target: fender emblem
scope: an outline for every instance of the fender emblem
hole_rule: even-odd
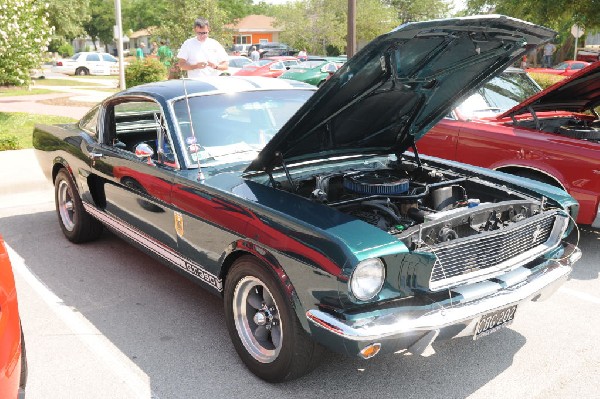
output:
[[[183,217],[181,213],[179,212],[174,212],[174,222],[176,233],[177,233],[179,237],[183,237],[184,233],[184,226]]]

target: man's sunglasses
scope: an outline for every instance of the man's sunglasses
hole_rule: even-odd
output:
[[[210,32],[196,32],[197,35],[206,35]]]

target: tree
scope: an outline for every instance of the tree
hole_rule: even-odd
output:
[[[217,40],[225,47],[231,42],[232,34],[225,29],[225,24],[229,22],[225,11],[219,7],[217,0],[206,0],[202,1],[192,0],[173,0],[167,3],[167,9],[162,19],[161,24],[156,32],[157,36],[170,40],[171,47],[175,49],[179,48],[184,41],[193,36],[193,28],[195,19],[199,17],[206,18],[210,24],[210,37]]]
[[[306,48],[310,54],[329,54],[333,48],[338,53],[345,53],[347,30],[347,19],[348,3],[344,0],[308,0],[289,3],[278,7],[274,9],[274,15],[276,19],[276,26],[282,27],[281,39],[293,47],[298,48]],[[394,10],[389,6],[384,5],[380,0],[361,0],[357,5],[357,42],[363,43],[368,41],[398,25]]]
[[[600,14],[597,0],[583,1],[561,0],[468,0],[466,14],[496,13],[507,15],[551,28],[558,31],[557,41],[559,49],[559,59],[564,59],[573,53],[574,38],[570,33],[571,26],[575,23],[586,28],[587,32],[600,29]]]
[[[16,85],[20,86],[30,84],[30,70],[39,67],[53,31],[48,22],[47,12],[48,4],[32,0],[3,0],[2,11],[0,15],[0,85]]]
[[[253,0],[220,0],[219,3],[220,8],[227,13],[227,20],[233,21],[241,19],[253,13]]]
[[[393,7],[397,12],[399,22],[402,24],[409,22],[423,21],[433,19],[442,18],[449,14],[450,8],[449,4],[443,0],[387,0],[386,3]]]
[[[122,2],[122,19],[124,31],[130,30],[135,31],[153,26],[159,26],[166,15],[168,11],[168,0],[126,0]]]
[[[93,41],[96,52],[98,49],[96,44],[99,39],[103,43],[111,43],[113,40],[113,27],[115,23],[114,3],[110,0],[91,0],[90,5],[91,18],[88,21],[83,23],[83,28],[92,40]]]
[[[84,34],[83,23],[89,20],[89,0],[79,0],[75,3],[71,0],[53,0],[47,3],[49,5],[47,9],[49,26],[54,27],[54,33],[57,38],[63,38],[69,41]],[[27,3],[34,3],[34,1],[27,0]]]

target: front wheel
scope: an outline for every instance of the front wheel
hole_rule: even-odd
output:
[[[282,382],[297,378],[311,371],[317,364],[323,349],[312,340],[302,328],[289,301],[283,293],[281,286],[266,267],[252,257],[244,256],[235,262],[227,277],[225,285],[225,312],[227,327],[235,348],[244,363],[257,376],[269,382]]]
[[[58,217],[61,228],[65,236],[71,241],[75,243],[80,243],[93,240],[100,236],[102,232],[102,224],[86,212],[73,180],[66,170],[62,169],[58,173],[55,180],[55,204]]]

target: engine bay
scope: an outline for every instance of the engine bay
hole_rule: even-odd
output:
[[[541,213],[544,206],[544,198],[535,199],[513,191],[504,186],[452,172],[418,164],[413,160],[392,161],[386,164],[378,163],[369,168],[351,169],[320,174],[294,181],[296,193],[317,202],[325,204],[347,214],[351,215],[398,237],[410,248],[414,249],[423,245],[432,246],[504,228]],[[290,190],[289,182],[279,182],[282,189]]]
[[[533,119],[520,120],[514,125],[530,129],[543,131],[562,135],[568,137],[585,140],[596,141],[600,141],[600,120],[586,115],[586,116],[537,117]]]

